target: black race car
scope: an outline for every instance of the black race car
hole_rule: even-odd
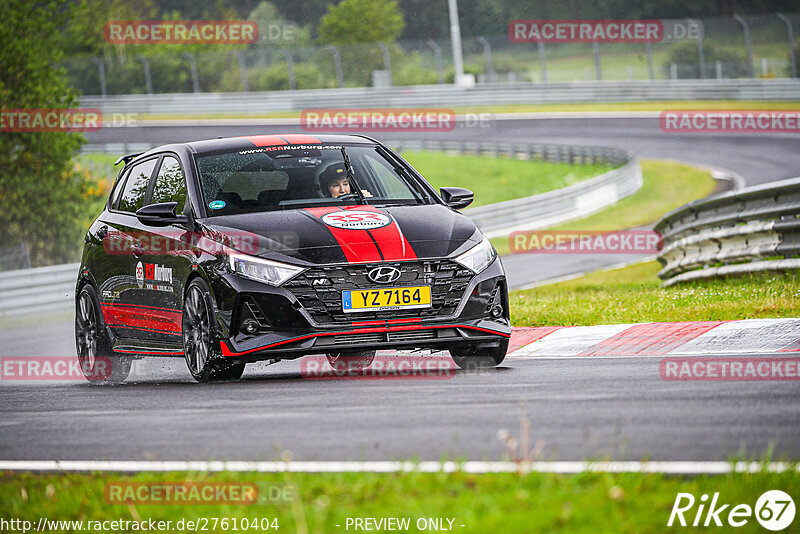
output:
[[[366,367],[379,349],[447,349],[459,368],[495,366],[504,360],[511,332],[505,273],[494,248],[471,221],[456,210],[471,204],[472,192],[452,186],[437,192],[400,156],[374,139],[353,135],[316,136],[293,134],[228,138],[162,146],[149,151],[119,158],[124,164],[106,206],[88,230],[76,288],[76,344],[81,366],[89,379],[125,380],[133,359],[148,355],[185,357],[192,376],[198,381],[239,379],[248,361],[293,359],[310,354],[325,354],[331,362]],[[97,372],[100,363],[111,364],[111,373]]]

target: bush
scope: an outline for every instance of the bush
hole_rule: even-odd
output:
[[[705,74],[707,78],[715,77],[715,62],[720,61],[723,65],[723,76],[730,78],[748,77],[747,59],[743,56],[726,49],[721,48],[708,41],[704,41],[704,54]],[[679,72],[688,73],[678,77],[695,78],[700,78],[699,58],[697,42],[691,41],[678,44],[673,47],[666,62],[661,66],[666,77],[670,78],[670,64],[675,63],[679,68]]]

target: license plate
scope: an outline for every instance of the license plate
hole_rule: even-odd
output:
[[[430,308],[431,304],[431,291],[430,286],[419,286],[415,287],[389,288],[380,288],[360,290],[342,291],[342,303],[344,312],[354,312],[399,309]]]

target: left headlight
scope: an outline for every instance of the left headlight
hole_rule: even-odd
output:
[[[496,252],[488,239],[484,236],[483,240],[477,245],[455,258],[455,261],[467,268],[478,274],[487,268],[495,258]]]
[[[274,286],[279,286],[305,270],[304,268],[269,260],[248,256],[247,255],[229,255],[229,267],[232,272],[249,279],[267,283]]]

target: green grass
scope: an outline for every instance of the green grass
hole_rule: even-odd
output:
[[[710,176],[710,172],[690,165],[660,160],[642,160],[643,185],[637,192],[621,200],[615,204],[587,217],[559,225],[553,228],[563,230],[582,230],[587,231],[620,230],[642,226],[656,222],[664,213],[681,206],[689,201],[707,196],[714,190],[716,184]],[[506,255],[510,253],[507,237],[498,237],[491,240],[500,255]]]
[[[618,269],[596,272],[571,280],[510,293],[512,323],[516,326],[558,326],[635,323],[795,317],[800,316],[800,274],[758,274],[717,280],[699,281],[662,288],[657,275],[661,265],[656,262],[646,262]]]
[[[404,151],[403,156],[437,189],[446,186],[456,186],[468,188],[475,193],[475,200],[472,206],[478,206],[538,194],[568,186],[596,176],[614,168],[605,164],[575,165],[564,163],[535,162],[506,158],[495,158],[473,155],[453,156],[437,152]]]
[[[457,114],[472,112],[499,113],[570,112],[587,112],[600,111],[604,112],[651,111],[656,112],[668,110],[797,110],[800,106],[800,102],[705,100],[689,101],[676,100],[672,101],[623,102],[571,103],[537,104],[514,104],[494,106],[459,106],[451,108]],[[160,114],[141,115],[137,118],[143,122],[152,121],[191,119],[203,118],[208,120],[219,119],[252,118],[300,118],[300,111],[284,111],[255,114],[239,113]]]
[[[759,496],[767,490],[780,489],[795,497],[800,493],[800,478],[793,472],[686,477],[651,474],[493,474],[479,475],[459,473],[358,474],[303,474],[175,473],[127,475],[117,474],[64,474],[58,475],[0,474],[0,517],[22,519],[37,522],[40,517],[62,520],[172,520],[206,518],[277,518],[280,532],[301,533],[345,532],[346,518],[385,517],[411,518],[413,533],[417,518],[454,518],[453,531],[466,533],[473,532],[655,533],[664,531],[678,492],[691,493],[699,500],[701,494],[720,493],[718,504],[731,503],[722,516],[724,520],[732,505],[745,504],[754,507]],[[185,480],[206,481],[255,482],[260,488],[270,484],[287,484],[295,488],[299,498],[288,504],[218,505],[113,505],[106,502],[103,491],[106,484],[127,481],[181,482]],[[764,532],[752,516],[740,532]],[[691,522],[697,509],[696,505],[685,517]],[[677,531],[696,532],[702,530],[673,527]]]

